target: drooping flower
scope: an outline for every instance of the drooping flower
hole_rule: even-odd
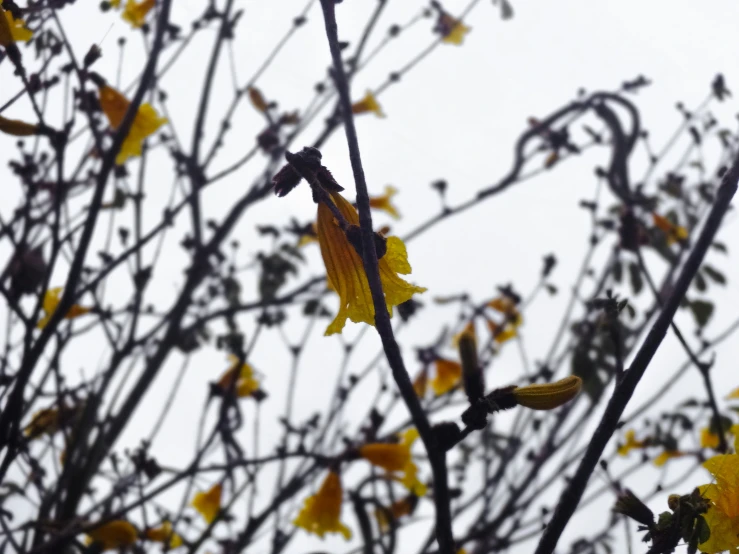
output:
[[[580,377],[573,375],[569,376],[556,382],[548,383],[534,384],[522,387],[517,387],[512,390],[512,394],[515,399],[517,404],[535,410],[550,410],[558,407],[568,402],[578,395],[582,387],[582,381]]]
[[[380,529],[383,533],[389,528],[391,521],[396,521],[403,516],[412,514],[418,502],[418,497],[412,494],[394,502],[388,507],[378,508],[375,512],[375,517],[378,523]]]
[[[470,320],[461,331],[453,336],[451,341],[452,345],[455,349],[458,348],[460,340],[464,334],[471,335],[473,339],[477,342],[476,331],[475,332],[474,320]]]
[[[523,319],[513,299],[506,295],[502,295],[488,302],[487,306],[505,316],[505,321],[500,324],[486,317],[486,321],[489,329],[496,343],[501,344],[517,336],[517,329],[523,323]]]
[[[23,121],[9,119],[0,115],[0,132],[14,136],[30,136],[36,134],[38,130],[38,125],[27,123]]]
[[[413,387],[416,394],[419,398],[424,398],[427,390],[428,382],[428,369],[424,367],[416,376],[413,382]]]
[[[703,497],[709,500],[711,504],[704,518],[710,530],[710,538],[699,545],[700,551],[709,554],[713,554],[729,550],[733,552],[739,547],[739,454],[723,454],[712,457],[702,464],[715,478],[715,484],[702,485],[699,489]]]
[[[0,45],[7,46],[14,42],[27,42],[32,38],[33,32],[26,28],[25,23],[22,19],[15,19],[10,11],[2,8],[2,0],[0,0],[0,11],[2,11],[0,18]]]
[[[440,12],[435,29],[442,37],[442,42],[450,44],[461,45],[463,42],[465,35],[470,32],[471,29],[460,21],[449,14],[445,12]]]
[[[620,456],[627,456],[632,449],[638,449],[646,447],[648,445],[646,441],[642,441],[636,440],[635,436],[635,432],[632,428],[626,432],[625,439],[625,443],[618,447],[618,451],[617,451]]]
[[[232,355],[227,356],[232,366],[222,375],[217,383],[218,388],[225,393],[229,391],[234,390],[239,398],[250,396],[260,389],[260,383],[254,376],[254,370],[249,364],[245,363],[239,364],[239,357]]]
[[[688,232],[685,227],[674,224],[668,219],[655,213],[652,213],[654,225],[666,235],[666,242],[669,247],[676,242],[684,242],[688,237]]]
[[[706,428],[701,429],[700,440],[700,444],[701,448],[706,448],[715,449],[719,446],[720,438],[718,434],[712,432],[710,428],[706,427]]]
[[[330,470],[323,483],[317,493],[307,498],[302,509],[293,524],[323,538],[326,533],[340,533],[348,541],[351,537],[351,530],[340,521],[343,496],[343,491],[340,478],[337,472]]]
[[[395,206],[391,202],[391,198],[396,195],[398,191],[395,187],[389,185],[385,187],[385,193],[380,196],[369,197],[370,207],[380,210],[383,210],[395,219],[399,219],[400,215]]]
[[[654,459],[654,464],[659,467],[664,466],[666,462],[670,459],[682,457],[686,454],[677,450],[665,450]]]
[[[131,523],[125,520],[113,520],[87,532],[87,544],[95,543],[100,546],[102,551],[119,549],[123,547],[131,545],[135,543],[137,539],[137,530]]]
[[[248,87],[248,93],[249,99],[255,109],[261,113],[266,113],[269,107],[269,103],[268,103],[259,89],[255,87]]]
[[[145,534],[147,539],[155,542],[168,543],[168,549],[175,549],[184,544],[181,536],[175,533],[170,522],[165,520],[160,526],[156,528],[148,529]]]
[[[336,317],[327,328],[325,335],[341,332],[347,319],[357,323],[362,322],[374,325],[375,321],[374,305],[361,258],[343,231],[337,224],[329,207],[321,201],[318,206],[317,229],[322,258],[326,267],[328,287],[339,294],[340,307]],[[425,292],[425,288],[415,286],[400,278],[399,274],[409,274],[411,270],[404,243],[398,237],[389,237],[386,242],[387,250],[385,254],[378,262],[380,275],[388,311],[392,314],[392,308],[408,300],[416,293]],[[330,196],[348,224],[358,226],[359,218],[356,209],[337,192],[331,192]]]
[[[417,429],[413,428],[404,433],[399,443],[372,443],[364,445],[359,449],[360,456],[364,458],[374,465],[383,468],[390,474],[403,473],[402,478],[394,477],[399,481],[412,493],[420,497],[426,494],[426,486],[417,479],[417,466],[413,463],[411,451],[412,445],[419,435]]]
[[[352,105],[352,114],[360,114],[370,112],[374,113],[381,118],[385,117],[381,107],[373,93],[371,91],[367,91],[365,97]]]
[[[434,393],[438,396],[442,395],[457,387],[460,382],[462,375],[462,367],[460,363],[449,360],[438,358],[435,362],[435,367],[436,373],[431,383]]]
[[[45,291],[42,308],[45,315],[41,318],[37,324],[37,328],[42,329],[46,326],[56,310],[61,298],[61,293],[64,287],[57,287]],[[73,304],[65,314],[64,319],[73,319],[82,315],[89,313],[92,309],[75,304]]]
[[[130,23],[133,28],[141,28],[145,23],[147,15],[155,5],[155,0],[143,0],[142,2],[138,2],[135,0],[127,0],[127,2],[123,12],[121,15],[122,19]]]
[[[195,496],[191,504],[201,515],[208,524],[210,524],[214,521],[221,509],[222,485],[220,484],[216,484],[212,488],[205,492],[198,492]]]
[[[60,427],[59,411],[55,408],[46,408],[38,411],[34,413],[30,422],[24,429],[24,433],[30,440],[46,434],[53,435]]]
[[[165,118],[161,118],[153,107],[149,103],[144,103],[140,106],[129,131],[116,158],[116,163],[120,165],[131,157],[140,156],[142,152],[142,143],[146,138],[154,133],[164,124],[169,121]],[[106,85],[99,88],[100,104],[112,128],[116,130],[122,122],[130,103],[120,92]]]

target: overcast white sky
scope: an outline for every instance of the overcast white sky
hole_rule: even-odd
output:
[[[380,97],[386,119],[365,115],[356,121],[370,192],[380,194],[387,183],[401,190],[396,200],[404,219],[397,223],[379,215],[376,222],[389,224],[401,236],[436,212],[439,201],[428,184],[442,177],[449,182],[448,200],[452,206],[473,196],[477,190],[498,180],[510,168],[513,143],[532,116],[543,116],[574,99],[577,90],[614,90],[625,80],[644,75],[654,82],[634,98],[655,146],[661,147],[680,122],[676,100],[693,108],[705,98],[715,73],[724,72],[730,90],[739,80],[737,63],[739,6],[734,0],[650,2],[635,0],[512,1],[515,18],[503,22],[491,1],[481,1],[468,17],[472,30],[461,47],[444,45]],[[557,297],[543,297],[528,311],[523,332],[531,361],[545,358],[571,285],[580,265],[590,227],[589,214],[575,207],[579,199],[592,197],[596,182],[592,168],[607,161],[606,150],[556,168],[442,224],[408,244],[414,282],[429,288],[426,299],[467,290],[479,299],[492,294],[497,284],[512,282],[524,293],[532,290],[545,254],[556,251],[560,263],[552,279],[562,290]],[[303,109],[312,97],[312,85],[325,77],[329,56],[317,2],[308,14],[308,21],[256,85],[285,109]],[[193,447],[180,437],[193,434],[208,385],[226,367],[223,353],[207,347],[193,358],[172,412],[153,450],[162,465],[183,466]],[[94,68],[113,81],[117,62],[117,37],[128,36],[122,75],[124,87],[136,77],[143,64],[141,41],[115,14],[97,14],[94,2],[78,2],[62,11],[62,20],[80,58],[92,43],[100,43],[105,57]],[[254,72],[306,3],[302,0],[236,1],[245,10],[233,46],[237,78],[242,85]],[[192,118],[214,34],[203,32],[163,82],[175,129],[183,144],[189,144]],[[315,331],[300,374],[295,416],[298,420],[327,405],[342,350],[340,340],[322,337],[323,323]],[[398,43],[382,52],[354,82],[354,97],[376,87],[432,41],[432,20],[426,20],[398,38]],[[273,421],[282,410],[290,360],[276,337],[265,336],[253,353],[252,364],[262,372],[270,396],[262,412],[262,422]],[[254,224],[286,222],[293,214],[302,222],[314,217],[308,189],[301,187],[285,199],[270,198],[247,215],[237,234],[248,253],[266,245],[252,242]],[[171,191],[172,169],[165,151],[154,152],[149,169],[145,225],[155,225]],[[261,128],[254,110],[244,101],[217,167],[225,167],[249,149]],[[222,182],[204,198],[205,217],[222,217],[231,202],[250,185],[261,166],[256,164]],[[632,401],[638,406],[685,358],[670,338],[657,355]],[[354,42],[375,1],[345,0],[337,9],[341,38]],[[353,197],[353,187],[343,134],[338,131],[323,150],[325,163]],[[720,347],[713,376],[720,395],[739,384],[735,361],[739,355],[737,340]],[[400,336],[410,346],[432,342],[450,312],[433,309]],[[151,284],[149,300],[166,305],[182,282],[180,251],[174,251],[165,264],[177,270]],[[739,295],[736,289],[713,292],[719,308],[706,333],[709,339],[737,317]],[[231,98],[230,76],[224,64],[217,73],[208,131],[215,131]],[[389,0],[370,51],[391,24],[405,22],[417,13],[421,3]],[[160,410],[153,391],[119,445],[135,446]],[[513,345],[495,364],[489,385],[507,384],[523,370]],[[343,547],[341,540],[322,541],[302,534],[287,550],[292,553]],[[205,3],[201,0],[175,0],[172,20],[185,24]],[[713,254],[712,263],[734,279],[736,259]],[[156,385],[165,388],[180,368],[175,358],[164,369]],[[732,246],[739,235],[732,215],[719,238]],[[695,375],[681,383],[673,399],[678,402],[700,382]],[[356,359],[377,352],[378,340],[369,332]],[[738,105],[733,98],[715,112],[729,124]],[[320,116],[295,147],[310,143],[323,127]],[[602,522],[608,507],[607,502],[578,521]],[[303,275],[322,273],[317,247],[310,246],[311,269]],[[253,299],[257,287],[251,274],[245,274],[243,299]],[[100,354],[89,343],[83,346],[92,371]],[[443,6],[457,14],[467,2],[448,0]],[[261,438],[263,452],[273,445],[268,425]],[[418,369],[409,346],[406,363],[412,372]],[[355,336],[360,326],[347,324],[347,336]],[[368,400],[352,404],[363,415]],[[0,136],[0,145],[12,147],[13,139]],[[80,362],[69,365],[70,375],[77,375]],[[0,81],[0,100],[10,94]],[[296,326],[290,338],[296,341],[302,331]],[[564,541],[577,536],[571,525]],[[248,332],[254,318],[243,318]],[[249,425],[243,435],[250,445]]]

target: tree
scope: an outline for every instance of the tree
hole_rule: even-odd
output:
[[[399,220],[392,185],[381,195],[365,178],[359,121],[384,115],[379,97],[440,50],[464,45],[475,0],[458,13],[438,2],[415,4],[409,22],[382,29],[390,2],[374,3],[360,26],[340,17],[352,2],[309,1],[282,37],[265,34],[273,46],[248,80],[238,79],[238,62],[251,43],[244,9],[231,0],[209,2],[197,15],[168,0],[102,2],[94,21],[123,20],[130,28],[118,42],[119,55],[68,32],[91,7],[64,0],[19,4],[4,0],[0,20],[3,90],[0,124],[15,189],[3,209],[0,231],[6,262],[0,284],[7,311],[1,370],[0,459],[2,545],[13,552],[184,551],[305,551],[325,536],[330,551],[480,553],[520,548],[551,554],[577,510],[604,497],[603,528],[577,526],[571,552],[611,551],[630,541],[636,528],[656,554],[682,548],[714,552],[737,546],[736,416],[713,385],[713,353],[739,326],[739,320],[707,339],[703,331],[720,310],[718,287],[729,285],[715,261],[729,250],[717,237],[739,181],[738,136],[710,111],[731,94],[720,74],[695,111],[678,105],[683,120],[665,148],[654,151],[634,95],[651,83],[643,76],[625,81],[617,91],[584,92],[544,117],[529,118],[514,146],[511,169],[459,202],[443,178],[416,195],[438,196],[439,207],[398,236],[372,221],[381,211]],[[489,292],[479,298],[452,266],[456,289],[425,291],[422,273],[411,272],[416,238],[540,176],[556,175],[569,164],[585,166],[598,154],[593,186],[577,207],[591,218],[582,265],[563,311],[550,319],[559,327],[546,357],[531,367],[529,341],[544,342],[528,315],[543,298],[568,294],[555,278],[559,252],[546,253],[529,286],[491,271]],[[261,84],[266,72],[306,28],[321,40],[308,42],[327,71],[301,109],[292,90],[269,90]],[[629,402],[660,346],[679,349],[688,360],[641,406]],[[717,481],[696,489],[685,478],[648,488],[628,477],[636,470],[681,463],[692,473],[704,462]],[[353,84],[388,51],[409,61],[362,97]],[[134,40],[143,40],[142,65],[128,88],[120,77]],[[426,47],[409,55],[400,38],[417,29],[432,34]],[[698,377],[701,387],[676,400],[668,389],[684,375]],[[675,493],[659,518],[650,506],[661,489]],[[514,374],[494,374],[504,355],[517,351]],[[310,201],[314,216],[301,221],[288,214]],[[337,365],[335,384],[309,367]],[[502,21],[514,16],[510,3],[497,0]],[[345,134],[348,158],[330,149]],[[168,73],[179,66],[188,80],[167,81]],[[645,456],[627,468],[619,457]],[[663,397],[670,408],[653,419]],[[202,75],[196,73],[198,55],[205,61]]]

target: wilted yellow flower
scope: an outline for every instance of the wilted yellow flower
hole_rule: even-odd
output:
[[[0,115],[0,132],[14,136],[28,136],[36,134],[38,130],[38,125],[28,123],[18,120],[8,119]]]
[[[395,187],[389,185],[385,187],[385,193],[382,195],[369,198],[370,207],[380,210],[383,210],[395,219],[399,219],[400,215],[395,206],[391,202],[391,198],[396,195],[398,191]]]
[[[360,114],[370,112],[374,113],[381,118],[385,116],[375,96],[371,91],[367,91],[365,97],[352,105],[352,114]]]
[[[652,213],[654,225],[666,235],[666,242],[669,247],[676,242],[682,242],[688,239],[688,232],[685,227],[674,224],[668,219],[655,213]]]
[[[42,329],[46,326],[59,305],[61,293],[64,287],[56,287],[45,291],[42,307],[45,315],[41,318],[37,324],[37,328]],[[65,314],[64,319],[73,319],[82,315],[89,313],[91,309],[75,304],[73,304]]]
[[[437,21],[436,29],[442,36],[442,42],[450,44],[461,45],[463,42],[465,35],[470,32],[471,29],[459,20],[446,13],[441,12]]]
[[[665,450],[658,456],[654,460],[654,464],[659,467],[664,466],[666,462],[670,459],[682,457],[686,454],[677,450]]]
[[[463,335],[471,335],[475,342],[477,342],[474,321],[470,320],[461,331],[453,336],[451,341],[454,348],[458,348],[460,340]]]
[[[251,103],[259,112],[264,113],[268,110],[268,103],[259,89],[255,87],[248,87],[248,95]]]
[[[440,358],[435,361],[436,374],[431,383],[434,393],[438,396],[445,394],[455,388],[460,382],[462,374],[462,367],[460,363]]]
[[[427,389],[428,383],[428,372],[427,368],[423,368],[416,376],[413,382],[413,386],[414,390],[419,398],[424,398]]]
[[[384,508],[375,510],[375,517],[378,523],[380,530],[384,532],[388,529],[390,522],[397,520],[401,517],[413,513],[418,501],[418,497],[412,494],[411,494],[406,497],[392,503],[391,506]],[[389,512],[390,518],[388,518],[388,513]]]
[[[0,0],[0,11],[2,11],[0,18],[0,45],[7,46],[14,42],[28,42],[32,37],[34,33],[25,27],[25,22],[21,19],[15,20],[11,12],[2,8],[2,0]]]
[[[318,206],[317,229],[321,253],[326,269],[328,286],[339,295],[340,306],[336,317],[328,327],[325,334],[330,335],[342,331],[347,318],[354,322],[362,322],[375,325],[374,305],[361,258],[347,238],[346,234],[336,223],[329,207],[321,201]],[[386,242],[387,250],[385,254],[379,261],[379,272],[388,311],[392,314],[392,308],[408,300],[416,293],[425,292],[425,288],[415,286],[400,278],[399,274],[409,274],[411,270],[404,243],[398,237],[389,237]],[[359,219],[356,209],[336,191],[329,195],[349,225],[359,225]]]
[[[491,333],[494,337],[496,343],[501,344],[517,336],[517,328],[523,323],[523,319],[513,299],[505,295],[503,295],[488,302],[487,306],[504,315],[506,319],[502,326],[489,319],[486,320]]]
[[[729,395],[727,395],[726,399],[739,399],[739,387],[730,392]]]
[[[572,375],[553,383],[534,384],[522,387],[516,387],[511,391],[518,405],[537,410],[549,410],[560,406],[573,399],[580,392],[582,385],[582,381],[579,376]]]
[[[411,447],[419,435],[417,429],[413,428],[403,434],[401,442],[397,443],[370,443],[359,448],[360,455],[374,465],[385,469],[388,473],[393,474],[400,472],[404,474],[402,478],[397,479],[410,491],[417,496],[423,496],[426,492],[426,486],[417,479],[417,467],[412,460]]]
[[[191,504],[202,516],[208,524],[211,524],[215,519],[220,511],[221,506],[222,486],[221,484],[216,484],[206,492],[198,492],[195,496]]]
[[[229,354],[228,358],[232,366],[220,377],[217,385],[223,392],[227,392],[233,389],[239,398],[250,396],[260,388],[260,383],[254,376],[254,370],[249,364],[245,363],[239,364],[239,357]],[[236,379],[235,386],[232,382]]]
[[[717,448],[720,442],[719,435],[714,433],[708,428],[702,428],[700,436],[700,444],[701,448],[709,448],[713,449]]]
[[[54,434],[60,427],[59,411],[55,408],[43,409],[34,413],[30,422],[24,429],[24,433],[30,440],[46,434]]]
[[[87,544],[95,543],[100,546],[103,551],[120,549],[120,548],[134,544],[137,538],[137,530],[132,524],[124,520],[113,520],[94,529],[87,532]]]
[[[141,28],[144,24],[148,13],[155,6],[155,0],[143,0],[142,2],[138,2],[135,0],[127,0],[127,2],[121,17],[135,28]]]
[[[181,536],[174,532],[171,523],[168,521],[164,521],[158,528],[148,529],[145,534],[148,539],[155,542],[168,543],[168,546],[171,550],[183,545],[183,541]]]
[[[323,538],[326,533],[341,533],[346,540],[351,539],[351,530],[340,521],[343,496],[343,492],[339,475],[334,470],[329,472],[317,493],[307,498],[302,509],[293,524],[319,536]]]
[[[510,323],[506,324],[501,331],[501,326],[490,319],[486,319],[487,325],[497,344],[502,344],[517,336],[517,331],[516,326]]]
[[[160,118],[155,109],[149,103],[142,103],[139,108],[128,134],[123,143],[116,159],[116,163],[121,165],[130,157],[140,156],[142,152],[142,143],[146,138],[154,133],[169,120],[165,118]],[[107,117],[112,128],[116,130],[122,122],[130,103],[121,93],[109,86],[102,86],[99,90],[101,108]]]
[[[709,554],[713,554],[728,550],[734,551],[739,545],[739,455],[735,454],[716,455],[702,464],[715,478],[715,484],[710,484],[699,487],[702,496],[710,501],[711,505],[704,517],[710,530],[710,538],[699,546],[700,551]]]
[[[636,440],[635,436],[635,432],[632,428],[626,432],[625,439],[625,443],[619,447],[617,452],[621,456],[627,456],[632,449],[636,449],[643,448],[648,445],[646,441],[640,441]]]

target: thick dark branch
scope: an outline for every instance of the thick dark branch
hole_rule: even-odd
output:
[[[552,554],[560,537],[579,502],[590,478],[605,448],[616,429],[620,418],[635,389],[662,341],[683,298],[718,230],[723,219],[736,192],[739,179],[739,156],[737,156],[729,170],[723,177],[713,206],[697,241],[677,279],[673,290],[623,379],[616,387],[597,428],[573,478],[564,490],[552,517],[539,542],[535,554]]]
[[[347,78],[340,52],[334,0],[321,0],[328,40],[333,62],[333,74],[340,100],[340,108],[342,113],[356,189],[362,239],[364,268],[372,295],[375,313],[375,325],[381,338],[384,350],[398,388],[411,414],[412,418],[427,451],[433,475],[434,495],[436,510],[436,532],[440,553],[445,554],[454,554],[455,548],[452,530],[445,453],[437,444],[427,417],[415,392],[393,332],[380,279],[368,194],[351,107],[351,101]]]

